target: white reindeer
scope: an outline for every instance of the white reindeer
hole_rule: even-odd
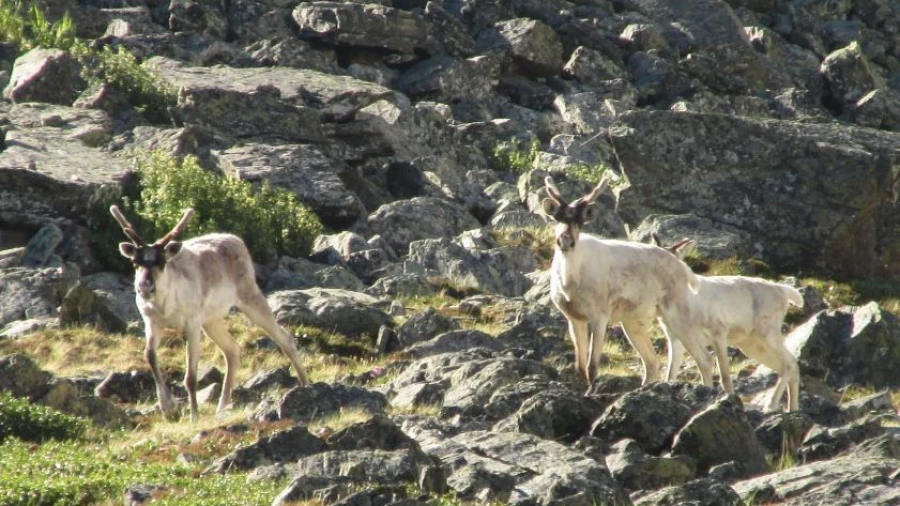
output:
[[[778,373],[779,378],[766,411],[775,411],[779,406],[782,396],[787,388],[789,411],[797,411],[799,402],[799,369],[797,360],[785,346],[782,331],[782,323],[790,305],[803,307],[803,295],[796,288],[759,278],[742,276],[699,276],[700,284],[696,294],[689,296],[690,331],[696,334],[692,339],[701,339],[707,345],[712,347],[716,357],[723,387],[726,392],[733,393],[733,386],[729,372],[727,346],[735,346],[748,356]],[[674,380],[680,369],[684,353],[681,343],[669,342],[667,381]],[[669,247],[670,251],[683,259],[695,248],[696,242],[685,239]]]
[[[235,374],[240,364],[240,348],[228,331],[224,320],[233,307],[237,307],[273,338],[292,363],[303,385],[308,384],[308,378],[291,335],[277,324],[264,296],[256,283],[251,257],[243,241],[234,235],[218,233],[200,236],[181,243],[174,240],[182,231],[194,211],[188,208],[179,222],[170,232],[152,244],[144,242],[114,204],[109,210],[132,242],[122,242],[119,246],[121,254],[130,260],[135,268],[136,302],[144,322],[146,335],[145,356],[154,377],[160,408],[168,416],[173,416],[177,408],[158,366],[156,349],[164,328],[169,327],[185,334],[187,342],[185,384],[189,398],[192,422],[199,418],[196,398],[197,368],[200,351],[201,329],[219,347],[226,362],[226,371],[217,410],[218,414],[230,407]]]
[[[689,294],[700,282],[690,268],[669,251],[656,246],[619,240],[603,240],[582,232],[582,227],[596,216],[597,209],[594,203],[606,186],[607,180],[603,180],[587,195],[568,204],[548,176],[544,181],[549,198],[542,200],[543,212],[556,223],[554,228],[556,245],[551,267],[551,300],[567,319],[569,335],[575,345],[576,367],[590,385],[597,376],[608,323],[620,322],[628,339],[641,358],[644,370],[643,385],[659,379],[659,359],[652,345],[650,331],[655,320],[665,321],[663,328],[669,341],[685,335],[687,321],[683,317]],[[712,362],[701,343],[687,340],[684,345],[701,367],[704,383],[712,385]]]

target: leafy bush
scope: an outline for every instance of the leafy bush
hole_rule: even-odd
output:
[[[16,398],[5,392],[0,392],[0,442],[9,437],[14,437],[29,441],[43,441],[49,439],[75,439],[83,436],[89,426],[86,420],[57,412],[49,407],[34,405],[24,399]]]
[[[186,230],[186,236],[214,232],[229,232],[243,238],[256,261],[268,262],[280,255],[300,257],[308,254],[314,238],[324,230],[317,216],[298,200],[293,193],[265,185],[256,189],[248,182],[218,175],[201,167],[195,157],[175,158],[160,151],[135,151],[134,162],[139,178],[136,197],[125,199],[123,210],[145,240],[154,240],[166,233],[178,222],[186,208],[193,207],[196,212]],[[104,233],[98,235],[96,246],[107,253],[117,252],[116,243],[125,239],[106,211],[95,227]]]
[[[113,48],[108,45],[97,51],[83,44],[78,44],[72,47],[72,53],[82,64],[82,76],[92,85],[108,84],[123,94],[148,121],[159,123],[170,122],[169,108],[175,105],[177,97],[175,89],[158,79],[156,75],[138,62],[135,56],[124,47]]]
[[[0,0],[0,41],[15,44],[20,52],[25,52],[36,47],[53,48],[69,50],[76,42],[74,25],[67,12],[61,19],[51,23],[47,20],[42,10],[38,7],[39,3],[32,3],[27,10],[21,0]]]
[[[491,155],[491,163],[494,169],[498,171],[507,171],[521,174],[529,171],[533,168],[533,164],[540,147],[538,140],[532,140],[527,149],[522,149],[513,141],[500,143],[495,146]]]
[[[148,483],[160,487],[152,503],[158,505],[198,506],[211,504],[227,506],[269,505],[286,480],[264,480],[250,481],[244,474],[209,475],[197,480],[199,470],[187,466],[156,462],[112,453],[105,446],[91,445],[78,445],[68,442],[51,442],[35,447],[14,439],[0,443],[0,506],[41,506],[105,504],[120,502],[126,488],[135,484]]]

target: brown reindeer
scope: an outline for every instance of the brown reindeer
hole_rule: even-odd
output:
[[[275,318],[256,282],[250,253],[241,238],[230,234],[212,233],[181,242],[174,240],[182,232],[193,213],[193,209],[187,209],[178,224],[168,233],[151,245],[143,241],[115,204],[109,210],[131,242],[122,242],[119,246],[121,254],[130,260],[135,268],[136,302],[144,322],[146,339],[145,356],[154,376],[160,408],[169,417],[176,413],[177,405],[170,393],[158,365],[156,349],[164,328],[170,328],[185,334],[187,342],[185,384],[189,398],[192,422],[199,418],[196,398],[197,368],[200,350],[201,329],[219,347],[226,361],[226,372],[217,409],[217,414],[230,407],[235,374],[240,364],[240,348],[227,329],[225,319],[234,306],[272,337],[280,348],[290,359],[303,385],[309,382],[292,336],[275,322]]]

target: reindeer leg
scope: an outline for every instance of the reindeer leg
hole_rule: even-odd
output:
[[[306,370],[302,363],[293,337],[277,323],[271,309],[261,291],[255,287],[254,293],[238,305],[238,309],[245,313],[249,319],[264,330],[276,343],[279,347],[289,358],[300,380],[301,385],[307,385],[309,381]]]
[[[663,325],[660,325],[666,335],[668,352],[668,359],[666,379],[667,382],[671,382],[676,380],[681,368],[686,350],[680,340],[671,338]]]
[[[204,332],[219,348],[226,362],[226,370],[218,405],[217,408],[217,413],[221,413],[230,408],[233,387],[236,374],[240,367],[241,355],[240,348],[228,331],[226,324],[223,320],[214,320],[206,323],[203,327]]]
[[[587,372],[588,388],[590,389],[599,372],[600,364],[606,338],[606,334],[609,318],[604,315],[600,315],[591,319],[590,326],[590,343],[587,352]]]
[[[590,388],[590,380],[588,376],[587,362],[588,356],[589,337],[588,332],[588,325],[587,321],[579,320],[572,318],[567,318],[568,324],[568,332],[574,348],[576,363],[575,363],[578,374],[588,382]]]
[[[650,325],[653,321],[635,320],[627,322],[623,322],[623,329],[627,338],[641,359],[644,371],[642,385],[646,385],[653,382],[658,381],[660,362],[652,343],[650,336]]]
[[[184,381],[184,385],[187,391],[190,405],[191,421],[195,423],[199,419],[199,414],[196,396],[197,382],[197,368],[200,354],[201,336],[200,328],[190,324],[185,330],[186,346],[186,371]]]
[[[166,385],[165,378],[159,367],[158,362],[157,349],[159,336],[162,335],[162,328],[156,325],[148,318],[144,318],[145,326],[145,335],[146,339],[144,355],[153,375],[156,388],[158,401],[160,409],[166,418],[172,418],[176,414],[177,408],[177,403],[172,397]]]

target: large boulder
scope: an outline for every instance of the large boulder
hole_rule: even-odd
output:
[[[747,232],[759,249],[758,256],[780,269],[813,269],[840,276],[898,275],[897,237],[879,231],[891,229],[898,214],[891,187],[892,169],[900,163],[900,134],[829,124],[804,124],[802,128],[790,122],[742,118],[733,116],[656,111],[625,113],[611,132],[611,141],[631,186],[623,191],[618,213],[632,228],[649,214],[691,214]]]
[[[798,359],[802,374],[822,381],[836,389],[849,384],[867,385],[878,388],[890,388],[900,386],[900,380],[893,365],[900,359],[900,320],[892,313],[884,310],[874,302],[858,307],[845,307],[818,313],[792,332],[786,339],[786,346]]]
[[[60,49],[45,49],[40,47],[31,50],[17,59],[13,68],[9,83],[3,91],[3,98],[15,103],[30,102],[44,102],[65,105],[69,105],[75,100],[76,90],[82,85],[78,65],[72,56],[67,52]]]

